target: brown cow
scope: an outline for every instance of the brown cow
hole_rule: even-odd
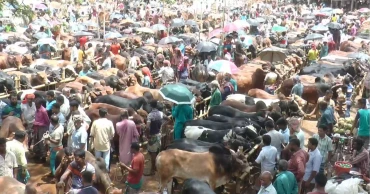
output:
[[[6,193],[13,194],[36,194],[38,193],[36,188],[33,186],[29,184],[26,185],[18,181],[14,178],[9,177],[5,176],[1,176],[0,179],[0,190],[1,190],[3,194],[8,194]]]
[[[237,81],[238,89],[238,93],[244,94],[248,93],[249,90],[255,88],[264,89],[264,84],[263,86],[265,76],[267,73],[260,68],[254,67],[249,67],[245,65],[242,66],[244,66],[243,70],[239,71],[231,77]]]
[[[270,94],[265,91],[261,89],[250,89],[247,94],[248,96],[256,98],[267,99],[278,99],[278,96]]]
[[[112,94],[118,96],[119,96],[123,98],[131,99],[135,99],[139,97],[139,96],[136,95],[129,92],[123,91],[117,91]]]
[[[22,67],[22,58],[24,58],[20,55],[0,55],[0,69],[16,68],[19,69]]]
[[[62,92],[64,88],[68,88],[76,90],[79,93],[83,93],[84,89],[86,86],[83,84],[79,82],[75,81],[67,83],[65,83],[61,84],[58,88],[57,90]]]
[[[69,70],[73,77],[77,77],[78,76],[77,72],[81,71],[83,66],[81,64],[79,65],[77,64],[75,68],[73,67],[71,62],[70,61],[62,60],[52,60],[38,59],[33,62],[36,64],[46,64],[52,67],[66,68],[66,70]]]
[[[90,84],[100,83],[99,82],[99,81],[94,79],[87,76],[81,76],[77,77],[75,81],[85,85]]]
[[[17,117],[11,116],[9,116],[3,120],[0,132],[0,137],[12,139],[14,137],[14,133],[17,131],[22,130],[20,131],[25,131],[25,127],[23,125],[22,120]],[[25,140],[23,143],[27,151],[28,149],[28,136],[26,136]]]
[[[231,151],[221,147],[214,146],[209,149],[209,152],[201,153],[196,153],[175,149],[166,150],[159,153],[156,159],[156,168],[159,175],[160,183],[160,193],[162,193],[167,184],[174,178],[188,179],[192,178],[207,182],[212,190],[227,183],[233,176],[239,176],[244,172],[249,172],[250,168],[248,164],[237,157],[246,158],[243,156],[238,156]],[[167,190],[171,192],[171,189]]]
[[[127,68],[129,64],[129,60],[124,57],[123,57],[119,55],[115,55],[111,52],[110,51],[110,56],[117,69],[120,70],[125,71]]]
[[[129,77],[129,82],[133,85],[131,86],[127,87],[125,91],[136,95],[139,96],[143,96],[145,92],[149,92],[153,95],[153,99],[155,99],[162,102],[163,98],[159,93],[159,90],[157,89],[151,89],[144,87],[140,86],[137,81],[136,77],[134,75],[130,75]]]
[[[30,86],[36,86],[44,84],[49,84],[50,82],[46,73],[47,72],[42,71],[35,73],[31,74],[25,73],[23,73],[19,71],[9,71],[11,72],[7,72],[7,74],[12,75],[20,76],[24,76],[28,79]]]
[[[119,115],[123,112],[121,111],[127,110],[129,115],[130,116],[134,116],[132,115],[136,114],[134,110],[132,108],[128,108],[126,109],[117,107],[109,104],[101,103],[93,103],[89,105],[89,109],[92,109],[97,110],[101,108],[103,108],[107,109],[109,115],[110,114],[115,115]]]
[[[97,73],[100,73],[98,74],[105,76],[103,77],[108,77],[112,75],[117,75],[118,71],[120,70],[116,68],[110,68],[107,70],[98,70]]]

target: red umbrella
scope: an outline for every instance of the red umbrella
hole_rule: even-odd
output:
[[[215,37],[222,33],[223,31],[223,29],[219,28],[220,29],[215,29],[209,33],[208,37],[210,38]]]
[[[225,24],[223,31],[226,32],[230,32],[237,31],[242,28],[240,27],[239,27],[234,23],[230,23],[226,25]]]

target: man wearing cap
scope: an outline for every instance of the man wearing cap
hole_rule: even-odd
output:
[[[28,131],[33,128],[32,127],[35,120],[36,107],[34,101],[35,95],[33,94],[27,94],[24,100],[22,101],[21,108],[22,113],[23,113],[21,117],[22,117],[23,124],[26,125],[27,132]]]
[[[29,178],[30,178],[30,175],[27,169],[27,161],[25,153],[26,151],[24,147],[23,143],[26,137],[26,133],[23,131],[16,131],[15,134],[14,139],[6,143],[6,146],[8,150],[14,153],[18,166],[18,170],[17,177],[15,177],[18,181],[23,183],[25,184],[27,183]]]
[[[115,132],[114,127],[112,121],[111,121],[106,118],[108,112],[105,108],[101,108],[100,110],[99,108],[99,116],[100,118],[94,121],[92,125],[90,134],[91,138],[91,141],[93,141],[95,150],[95,157],[102,157],[105,161],[107,170],[109,170],[110,158],[111,142],[114,136]]]

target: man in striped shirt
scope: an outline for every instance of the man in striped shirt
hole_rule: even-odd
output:
[[[358,168],[360,173],[365,175],[368,174],[369,166],[369,154],[368,150],[364,148],[364,142],[362,139],[356,138],[358,139],[354,139],[354,146],[355,150],[351,159],[350,158],[350,163],[352,164],[354,168]]]
[[[321,156],[322,154],[322,163],[320,168],[320,172],[323,172],[324,170],[325,164],[329,164],[328,162],[332,161],[331,160],[333,149],[333,147],[332,140],[326,135],[328,131],[328,127],[324,125],[320,125],[318,128],[318,134],[314,134],[313,137],[314,138],[318,140],[318,151],[319,149]]]

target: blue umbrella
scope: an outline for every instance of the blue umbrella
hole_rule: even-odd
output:
[[[357,59],[363,62],[365,62],[365,61],[370,59],[370,56],[366,54],[361,52],[356,52],[358,53],[353,53],[348,55],[349,58],[352,58]]]
[[[37,39],[48,38],[49,38],[49,35],[44,32],[39,32],[33,35],[33,37]]]
[[[324,12],[329,12],[333,11],[333,8],[327,7],[323,8],[319,11]]]
[[[91,27],[99,27],[99,26],[96,22],[88,21],[82,24],[86,25],[84,26]]]
[[[106,39],[119,38],[123,37],[120,33],[116,32],[109,32],[105,34],[104,37]]]
[[[115,18],[120,20],[121,19],[124,17],[122,14],[118,13],[114,13],[110,15],[110,20],[116,19]]]
[[[31,24],[37,25],[49,28],[50,27],[50,23],[49,25],[48,21],[41,19],[36,19],[38,20],[34,20]]]
[[[82,36],[94,36],[94,34],[89,32],[80,31],[80,32],[73,33],[73,36],[77,37]]]
[[[71,28],[72,33],[73,32],[86,31],[87,29],[85,25],[78,24],[76,25],[72,25],[70,26]]]
[[[324,38],[324,36],[320,34],[314,33],[312,34],[308,34],[305,38],[304,40],[315,40]]]
[[[50,38],[41,38],[43,39],[39,39],[37,43],[38,46],[43,46],[41,45],[47,44],[51,45],[56,46],[56,41],[54,39]]]
[[[316,31],[324,31],[322,32],[327,31],[329,30],[328,27],[321,24],[317,25],[316,25],[311,28],[311,30]]]

